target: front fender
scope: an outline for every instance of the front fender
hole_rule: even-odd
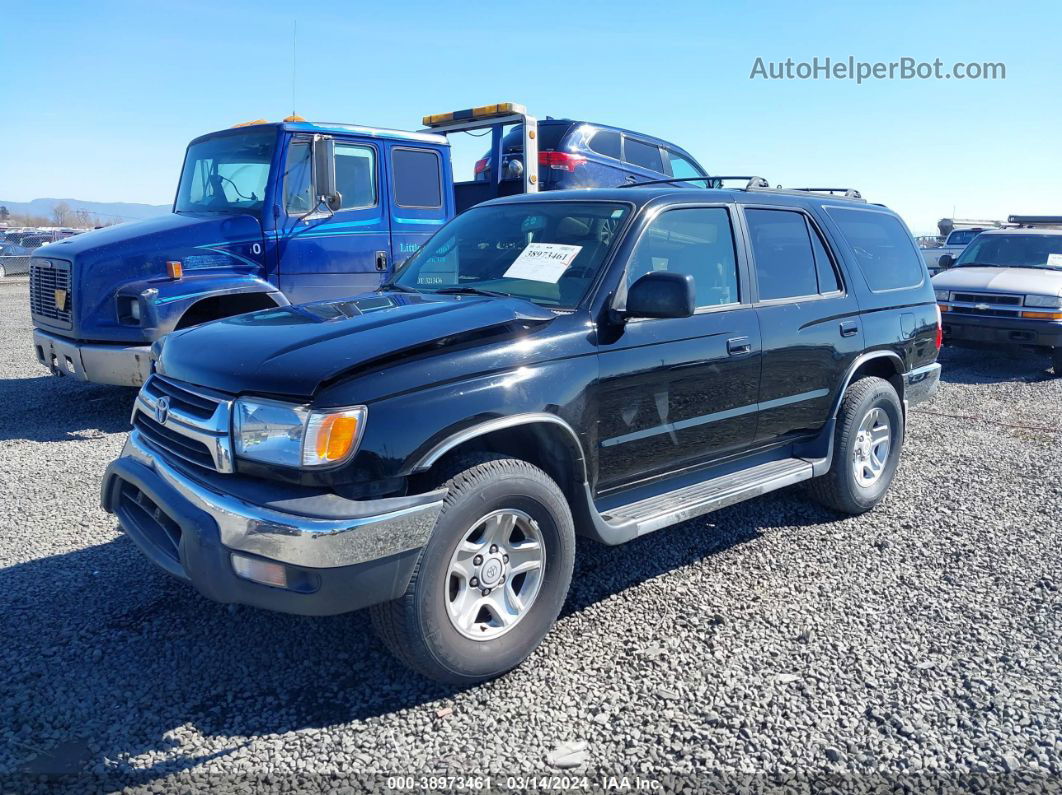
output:
[[[251,274],[219,274],[215,275],[194,275],[167,282],[152,281],[131,283],[122,287],[116,294],[120,297],[132,297],[141,303],[142,328],[149,340],[154,340],[174,330],[181,318],[192,305],[206,298],[237,294],[258,293],[268,294],[277,305],[289,305],[289,300],[272,284]]]

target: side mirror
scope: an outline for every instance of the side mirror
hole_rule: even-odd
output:
[[[326,203],[329,209],[334,212],[340,208],[342,200],[341,194],[337,191],[334,152],[335,143],[333,138],[326,136],[314,136],[313,147],[315,190],[317,199]]]
[[[950,254],[943,254],[938,259],[937,263],[939,268],[944,269],[952,267],[956,259]]]
[[[653,271],[641,277],[628,289],[625,316],[639,318],[679,318],[692,316],[696,307],[695,298],[694,279],[691,275],[659,271]]]

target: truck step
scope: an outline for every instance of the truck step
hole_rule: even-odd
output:
[[[610,508],[602,517],[607,523],[615,525],[631,522],[637,524],[637,536],[708,513],[744,500],[812,478],[813,468],[809,461],[794,458],[766,462],[750,468],[689,485],[631,503]]]

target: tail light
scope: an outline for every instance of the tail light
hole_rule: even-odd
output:
[[[942,316],[940,306],[936,305],[936,327],[935,348],[939,351],[942,346],[943,339]]]
[[[547,151],[540,151],[538,156],[540,167],[546,167],[555,170],[561,170],[570,172],[574,172],[576,168],[586,163],[587,161],[586,157],[565,152]]]
[[[487,172],[490,167],[490,157],[488,156],[476,161],[474,168],[474,174],[478,175]]]

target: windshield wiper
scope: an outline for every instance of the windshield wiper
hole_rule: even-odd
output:
[[[481,295],[489,297],[496,297],[507,298],[512,297],[505,293],[487,290],[471,286],[455,286],[453,287],[447,287],[432,291],[438,294],[470,294]]]

